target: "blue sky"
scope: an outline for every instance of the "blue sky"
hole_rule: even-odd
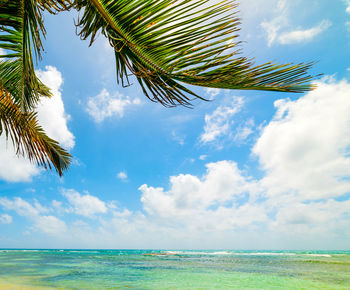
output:
[[[43,248],[144,248],[281,249],[346,249],[350,243],[350,64],[349,60],[350,38],[350,1],[335,1],[313,0],[308,1],[274,0],[263,1],[243,0],[239,8],[242,19],[241,37],[244,54],[256,58],[257,63],[273,60],[283,63],[318,61],[310,73],[315,75],[324,73],[317,81],[317,90],[304,94],[290,94],[193,88],[211,102],[194,101],[194,108],[166,108],[146,100],[136,82],[129,89],[118,86],[116,82],[113,51],[101,35],[91,47],[76,36],[73,21],[78,15],[72,12],[46,16],[47,36],[44,56],[37,69],[40,77],[53,91],[54,97],[41,103],[38,108],[40,122],[48,133],[72,153],[74,160],[70,170],[61,179],[54,172],[47,172],[14,155],[12,145],[0,137],[0,247]]]

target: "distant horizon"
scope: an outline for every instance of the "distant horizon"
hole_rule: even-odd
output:
[[[164,248],[162,249],[129,249],[125,248],[119,249],[112,249],[84,248],[0,248],[0,251],[5,250],[74,250],[78,251],[82,250],[82,251],[86,250],[87,251],[105,251],[103,250],[110,251],[134,251],[132,250],[139,251],[209,251],[207,252],[213,251],[217,251],[221,252],[230,251],[235,252],[233,251],[242,252],[261,252],[259,253],[268,252],[350,252],[350,250],[312,250],[308,249],[298,250],[268,250],[264,249],[256,250],[250,250],[244,249],[246,250],[232,249],[169,249]]]

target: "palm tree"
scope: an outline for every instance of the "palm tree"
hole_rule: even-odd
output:
[[[42,16],[43,12],[55,13],[73,8],[81,12],[82,16],[78,20],[76,26],[78,35],[83,39],[90,39],[90,46],[99,32],[106,37],[115,52],[117,81],[124,86],[130,85],[129,79],[130,73],[135,76],[146,97],[153,101],[169,107],[178,105],[191,106],[191,101],[195,98],[203,99],[188,88],[186,84],[214,88],[295,92],[303,92],[311,89],[310,80],[313,78],[306,73],[313,63],[291,64],[282,65],[271,62],[255,66],[253,60],[242,56],[239,49],[240,43],[237,39],[240,21],[236,13],[237,3],[233,0],[50,0],[2,0],[0,7],[0,47],[7,52],[0,63],[1,102],[0,107],[0,134],[4,131],[6,136],[10,135],[19,155],[23,154],[45,167],[55,167],[59,174],[69,166],[71,156],[53,140],[46,136],[37,123],[34,111],[40,97],[50,97],[50,91],[36,76],[33,63],[33,56],[40,60],[43,47],[41,39],[46,34]]]

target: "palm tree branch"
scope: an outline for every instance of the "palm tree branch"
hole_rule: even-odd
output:
[[[235,10],[238,4],[233,0],[223,0],[214,2],[207,0],[155,0],[151,1],[145,0],[75,0],[74,5],[79,10],[84,10],[82,18],[78,21],[77,26],[81,28],[79,35],[84,39],[91,37],[90,45],[94,40],[99,30],[107,37],[111,46],[115,49],[117,72],[117,80],[129,84],[128,77],[130,72],[136,76],[146,96],[165,105],[173,106],[178,104],[189,105],[190,101],[188,95],[199,97],[179,83],[216,88],[262,90],[294,92],[302,92],[312,89],[310,82],[313,78],[306,73],[314,63],[288,64],[282,65],[275,63],[267,63],[256,66],[253,59],[249,59],[240,55],[241,51],[236,48],[241,42],[237,41],[240,22]]]
[[[35,1],[27,0],[6,0],[5,4],[0,7],[0,23],[2,33],[0,37],[0,47],[9,51],[4,57],[7,59],[0,62],[0,83],[13,97],[15,101],[19,104],[22,111],[29,111],[34,108],[37,102],[41,96],[51,97],[50,90],[36,77],[33,61],[33,54],[40,59],[42,48],[41,36],[46,34],[45,29],[43,24],[41,12]]]
[[[69,165],[71,162],[71,156],[65,149],[61,148],[57,142],[46,135],[42,128],[38,124],[36,113],[23,113],[18,105],[14,103],[9,93],[2,89],[0,92],[0,134],[5,133],[6,138],[10,138],[16,150],[16,154],[26,156],[29,160],[34,161],[37,165],[42,166],[47,169],[55,168],[61,177],[64,170],[67,170]]]
[[[0,61],[0,85],[10,93],[14,99],[20,106],[21,110],[28,111],[34,109],[40,97],[51,97],[50,90],[36,77],[33,59],[41,59],[41,54],[43,50],[42,37],[45,37],[46,31],[44,26],[42,13],[44,9],[52,13],[69,9],[70,1],[60,0],[5,0],[0,7],[0,48],[5,49],[7,53],[0,57],[7,60]],[[17,80],[13,86],[13,80]]]

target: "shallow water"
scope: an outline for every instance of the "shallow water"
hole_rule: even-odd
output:
[[[46,288],[73,289],[216,289],[230,289],[234,288],[247,289],[302,289],[350,289],[350,252],[280,252],[262,251],[258,252],[248,251],[158,251],[136,250],[0,250],[0,288],[8,290],[10,284],[14,289],[28,289],[37,287]]]

